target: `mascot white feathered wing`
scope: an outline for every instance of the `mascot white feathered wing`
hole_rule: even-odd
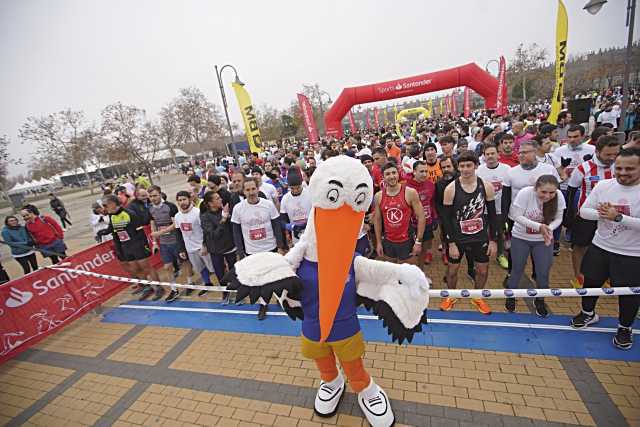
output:
[[[335,414],[345,389],[345,380],[335,364],[337,357],[352,388],[358,395],[358,402],[369,423],[375,427],[386,427],[394,424],[394,417],[387,395],[371,378],[364,368],[362,358],[365,347],[356,312],[358,305],[362,304],[381,318],[393,340],[401,344],[405,339],[409,342],[426,321],[425,308],[428,303],[429,282],[422,271],[414,265],[389,263],[367,259],[354,252],[365,214],[373,200],[373,182],[367,170],[358,160],[345,156],[337,156],[322,162],[311,178],[309,188],[312,198],[312,210],[304,233],[298,243],[284,256],[274,253],[261,253],[252,255],[238,262],[223,280],[229,289],[237,289],[237,300],[249,296],[252,304],[261,298],[267,302],[274,293],[282,307],[292,319],[302,319],[302,355],[315,361],[322,381],[315,400],[315,412],[320,416],[329,417]]]

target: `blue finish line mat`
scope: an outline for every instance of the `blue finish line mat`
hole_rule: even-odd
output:
[[[603,316],[598,324],[585,330],[574,330],[569,325],[571,317],[564,315],[552,315],[544,320],[530,313],[494,313],[488,316],[469,311],[442,312],[438,310],[432,310],[427,313],[429,321],[422,333],[415,335],[412,344],[418,345],[500,351],[519,353],[553,355],[557,356],[632,361],[640,361],[640,340],[632,349],[625,351],[613,347],[612,340],[618,324],[617,319]],[[104,314],[103,322],[122,323],[274,335],[300,336],[301,322],[294,322],[276,305],[270,305],[267,318],[261,322],[256,318],[258,305],[223,305],[219,303],[183,301],[178,301],[168,304],[161,302],[141,302],[135,301],[113,308]],[[380,320],[362,308],[357,312],[365,339],[372,342],[392,342]]]

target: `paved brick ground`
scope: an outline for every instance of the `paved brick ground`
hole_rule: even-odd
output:
[[[185,426],[189,425],[358,426],[365,425],[354,395],[350,392],[344,400],[337,415],[329,419],[318,419],[311,410],[318,379],[313,364],[300,356],[298,338],[278,336],[101,323],[99,316],[90,315],[0,367],[0,425],[125,425]],[[561,358],[546,356],[462,349],[368,343],[365,359],[368,370],[391,396],[399,425],[467,426],[476,425],[506,426],[597,425],[640,425],[640,363]]]

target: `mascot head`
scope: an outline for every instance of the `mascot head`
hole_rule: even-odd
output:
[[[318,266],[319,313],[321,341],[325,341],[329,335],[341,300],[352,262],[359,233],[362,227],[365,214],[371,205],[373,197],[373,181],[366,168],[356,159],[345,156],[338,156],[327,159],[319,166],[312,176],[309,186],[312,198],[314,227]]]

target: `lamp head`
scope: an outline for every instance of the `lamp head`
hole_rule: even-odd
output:
[[[591,14],[595,15],[599,12],[605,3],[607,3],[607,0],[589,0],[587,4],[582,8]]]

